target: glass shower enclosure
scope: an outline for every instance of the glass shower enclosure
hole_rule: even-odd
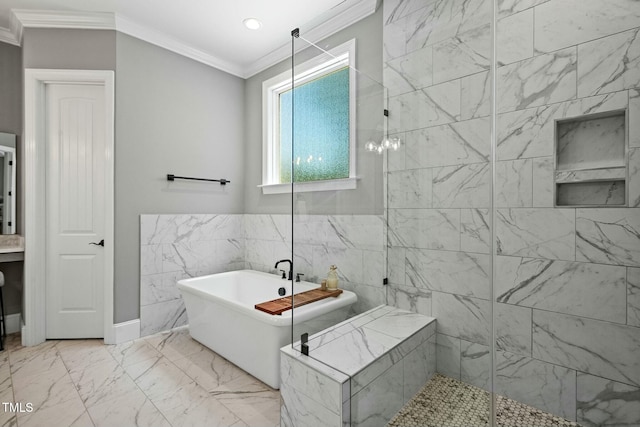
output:
[[[325,153],[304,151],[306,142],[324,131],[316,127],[317,112],[305,116],[305,93],[316,79],[302,80],[292,93],[291,148],[285,157],[292,167],[292,258],[303,279],[319,286],[333,264],[338,267],[339,288],[354,292],[358,298],[349,315],[357,321],[308,337],[309,359],[338,371],[347,381],[348,406],[340,409],[343,421],[352,425],[505,425],[640,425],[640,335],[639,308],[640,226],[639,141],[636,123],[639,113],[637,67],[628,68],[640,26],[638,6],[615,0],[611,9],[599,2],[547,1],[522,3],[489,1],[411,2],[384,0],[381,13],[383,46],[377,57],[367,48],[367,34],[356,34],[356,61],[349,73],[355,108],[348,106],[355,173],[341,176],[347,182],[355,176],[355,188],[309,190],[304,171],[295,167],[310,165]],[[435,318],[434,336],[424,358],[407,359],[408,349],[390,339],[385,357],[368,359],[376,350],[365,344],[380,343],[393,332],[371,327],[371,341],[360,328],[367,319],[357,317],[382,305],[390,309]],[[311,59],[334,61],[340,54],[332,50],[350,39],[333,37],[316,46],[300,35],[292,38],[292,75],[304,74]],[[292,331],[293,350],[301,353],[301,329]],[[350,346],[344,337],[355,331],[361,345]],[[364,382],[362,365],[378,367]],[[321,403],[318,392],[309,386],[307,396]],[[605,16],[611,27],[603,27],[597,17]],[[340,344],[341,351],[329,351],[331,342]],[[349,366],[350,356],[361,361]]]

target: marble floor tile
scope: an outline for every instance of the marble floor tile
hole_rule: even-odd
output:
[[[231,392],[217,394],[217,400],[245,423],[249,426],[274,426],[279,425],[281,400],[279,391],[274,390],[262,391],[245,393],[241,392],[237,393]]]
[[[167,332],[163,332],[147,339],[147,342],[168,359],[173,361],[196,354],[207,349],[191,337],[187,327],[180,327]]]
[[[207,349],[207,351],[200,352],[194,355],[175,361],[175,365],[178,367],[205,390],[210,393],[221,392],[223,393],[232,390],[238,390],[246,392],[256,392],[268,390],[268,387],[250,375],[243,371],[221,356]]]
[[[36,375],[42,372],[46,372],[59,356],[56,345],[58,341],[48,341],[36,347],[22,347],[16,351],[12,351],[9,358],[11,366],[11,372],[13,376],[30,375]]]
[[[11,385],[11,379],[9,375],[6,375],[3,381],[0,377],[0,402],[15,402],[14,398],[13,389]],[[9,411],[5,411],[4,408],[0,408],[0,427],[13,426],[17,426],[17,418],[15,413]],[[0,366],[0,372],[1,370],[5,365]],[[1,355],[0,360],[2,360]],[[6,366],[8,367],[8,363]]]
[[[21,335],[18,333],[13,333],[15,334],[10,334],[5,337],[4,346],[5,346],[5,350],[10,351],[15,351],[20,349],[23,347],[21,343]]]
[[[130,366],[128,372],[140,388],[144,390],[146,395],[153,401],[164,398],[175,393],[184,387],[189,387],[196,383],[171,362],[165,358],[160,358],[151,367],[145,362]]]
[[[141,390],[136,387],[127,392],[113,396],[109,399],[103,400],[88,408],[88,411],[95,423],[96,427],[125,426],[148,427],[170,427],[169,423],[158,409],[145,395]]]
[[[133,381],[126,373],[122,367],[112,360],[111,362],[105,362],[99,365],[76,371],[70,373],[73,382],[86,407],[90,407],[107,400],[136,389],[138,388]]]
[[[0,426],[3,427],[17,427],[17,416],[12,414],[0,414]]]
[[[34,347],[13,346],[5,352],[0,353],[0,402],[31,402],[35,410],[30,413],[7,413],[0,410],[0,426],[72,426],[76,427],[109,426],[169,427],[174,426],[261,426],[274,427],[280,424],[280,391],[272,389],[190,338],[187,330],[183,328],[115,346],[105,346],[101,340],[79,340],[49,341]],[[13,343],[20,343],[20,335],[7,337]]]
[[[74,341],[62,341],[57,346],[60,356],[70,372],[75,372],[82,371],[93,366],[99,366],[105,363],[118,364],[110,353],[108,347],[104,345],[102,340],[81,340],[80,342]],[[70,342],[75,342],[74,345],[65,344]]]
[[[25,412],[17,414],[19,426],[61,426],[82,425],[82,420],[86,419],[86,409],[68,373],[60,359],[60,363],[55,363],[49,372],[13,380],[16,402],[31,403],[33,407],[33,412]]]
[[[108,350],[117,362],[124,367],[130,366],[147,360],[156,360],[160,358],[161,354],[146,340],[136,340],[113,346],[109,346]]]
[[[200,426],[205,425],[213,427],[223,427],[240,426],[245,424],[239,418],[218,401],[214,399],[209,399],[209,395],[199,386],[194,381],[186,386],[176,389],[163,397],[152,400],[157,407],[172,425],[176,427],[189,426]]]

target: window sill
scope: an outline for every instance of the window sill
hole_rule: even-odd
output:
[[[339,179],[333,180],[306,182],[294,183],[294,192],[334,191],[339,190],[349,190],[356,189],[358,177],[353,178]],[[263,194],[278,194],[291,193],[292,184],[288,183],[286,184],[271,184],[259,185],[258,187],[262,188]]]

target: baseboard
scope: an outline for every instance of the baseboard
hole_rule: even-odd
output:
[[[6,330],[7,334],[18,333],[16,332],[21,332],[22,325],[21,320],[21,313],[11,314],[6,316]]]
[[[125,342],[134,340],[140,338],[140,319],[135,319],[130,321],[114,324],[113,327],[112,332],[109,337],[105,336],[105,344],[120,344]]]

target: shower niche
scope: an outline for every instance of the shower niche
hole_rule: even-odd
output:
[[[611,206],[627,206],[627,118],[626,111],[622,110],[595,115],[591,115],[556,121],[555,138],[555,204],[560,207],[567,206],[596,207]]]

